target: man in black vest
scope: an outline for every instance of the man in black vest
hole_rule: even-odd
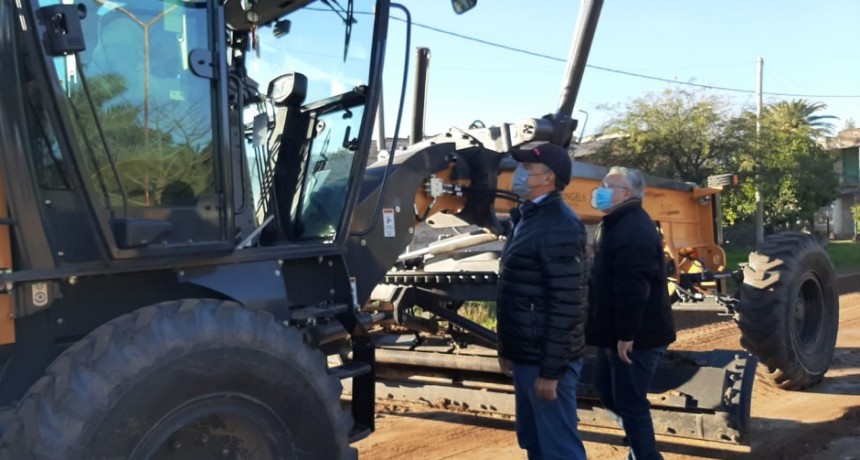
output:
[[[613,166],[603,180],[602,186],[593,192],[592,206],[606,213],[596,235],[595,252],[589,284],[589,298],[586,331],[586,343],[599,347],[595,364],[595,388],[606,408],[616,415],[625,431],[630,450],[629,459],[641,460],[662,459],[657,449],[647,392],[661,354],[676,338],[666,282],[666,271],[662,240],[655,224],[642,207],[645,184],[643,176],[636,170]]]
[[[585,459],[585,451],[577,432],[576,387],[581,371],[584,345],[582,310],[584,280],[583,265],[586,236],[583,224],[563,200],[560,192],[570,182],[572,164],[566,149],[550,144],[544,144],[532,149],[512,151],[513,158],[521,163],[514,174],[514,191],[526,201],[512,212],[513,227],[503,251],[497,300],[499,359],[502,372],[514,378],[516,405],[516,426],[519,445],[528,452],[528,459]]]

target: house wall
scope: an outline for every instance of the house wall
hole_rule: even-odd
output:
[[[838,226],[837,237],[841,239],[845,239],[853,237],[854,233],[854,223],[852,214],[850,209],[855,203],[855,198],[853,193],[851,194],[844,194],[837,200],[835,208],[839,215],[839,220],[835,222]]]
[[[829,208],[824,208],[816,214],[816,231],[823,231],[829,220],[831,235],[839,239],[853,238],[855,234],[855,225],[850,208],[855,204],[860,204],[860,129],[851,129],[840,132],[836,137],[823,137],[818,139],[818,143],[832,154],[834,159],[834,170],[839,176],[839,195],[835,202]]]

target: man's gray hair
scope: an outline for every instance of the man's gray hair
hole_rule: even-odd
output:
[[[623,177],[629,191],[636,197],[640,199],[644,199],[645,181],[643,174],[639,170],[620,166],[612,166],[607,175],[619,175]]]

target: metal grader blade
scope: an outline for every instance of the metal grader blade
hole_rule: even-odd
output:
[[[684,352],[670,351],[659,364],[649,392],[656,434],[734,444],[745,444],[750,415],[750,405],[756,365],[755,358],[743,352],[719,350],[707,352]],[[381,403],[416,403],[439,409],[470,412],[487,415],[515,416],[512,381],[499,372],[497,357],[492,349],[477,349],[471,354],[439,352],[442,347],[427,346],[416,348],[401,336],[379,336],[376,342],[383,346],[376,351],[377,401]],[[601,408],[592,385],[593,362],[590,356],[586,359],[582,377],[577,390],[580,424],[608,428],[618,428],[608,412]]]

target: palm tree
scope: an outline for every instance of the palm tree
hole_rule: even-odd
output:
[[[797,99],[789,101],[779,101],[764,108],[763,115],[763,120],[773,128],[780,131],[789,131],[808,130],[811,136],[817,136],[831,133],[836,126],[828,120],[835,120],[839,118],[831,115],[817,115],[818,112],[827,108],[826,104],[819,102],[814,103],[804,99]]]

